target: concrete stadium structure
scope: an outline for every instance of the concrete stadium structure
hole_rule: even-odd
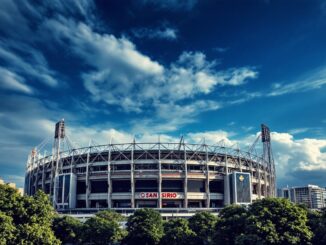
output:
[[[275,170],[270,143],[270,133],[267,126],[262,125],[262,132],[248,151],[244,151],[223,145],[191,144],[185,142],[183,138],[177,143],[139,143],[135,142],[122,144],[92,145],[77,149],[72,147],[65,133],[65,125],[63,119],[56,124],[52,155],[41,155],[38,149],[34,149],[28,159],[25,182],[25,194],[34,195],[38,189],[42,189],[45,193],[49,194],[55,208],[61,213],[82,213],[87,214],[95,212],[101,209],[114,209],[119,212],[130,214],[137,208],[147,207],[158,209],[162,214],[171,215],[186,213],[190,214],[199,210],[208,210],[214,212],[226,205],[232,203],[247,204],[258,198],[275,196]],[[262,144],[262,155],[256,155],[254,149],[261,138]],[[62,144],[69,146],[67,150],[63,150]]]

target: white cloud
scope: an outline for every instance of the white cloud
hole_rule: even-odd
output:
[[[32,94],[33,92],[31,88],[25,84],[24,79],[16,74],[4,68],[0,67],[0,86],[1,88],[11,90],[20,92],[28,94]]]
[[[19,37],[31,36],[30,18],[43,23],[37,26],[37,35],[33,35],[32,39],[25,43],[18,38],[16,42],[8,42],[0,44],[0,57],[4,60],[11,71],[31,82],[40,81],[50,86],[58,86],[57,74],[49,68],[44,55],[32,45],[34,42],[57,41],[63,46],[69,46],[70,50],[88,66],[84,73],[80,74],[85,88],[90,94],[90,98],[96,102],[102,101],[110,105],[117,106],[125,112],[150,112],[154,116],[147,123],[152,126],[155,121],[161,121],[162,131],[175,129],[186,123],[194,122],[195,116],[204,111],[216,110],[222,107],[222,103],[212,101],[202,97],[213,92],[219,86],[238,86],[244,84],[247,80],[256,78],[258,74],[254,67],[243,67],[217,71],[215,60],[208,60],[205,54],[200,52],[183,52],[176,61],[164,66],[147,55],[143,54],[131,41],[124,37],[119,38],[98,28],[96,18],[93,13],[96,7],[93,1],[84,0],[69,4],[65,1],[55,0],[34,6],[27,2],[20,6],[8,2],[5,7],[11,12],[15,12],[22,25]],[[177,33],[176,29],[163,24],[161,27],[145,30],[144,33],[156,38],[177,39]],[[184,8],[192,8],[197,1],[168,1],[160,2],[156,1],[155,5],[164,8],[168,7],[173,9]],[[171,121],[165,115],[172,113],[176,116]],[[155,4],[147,1],[147,4]],[[182,113],[190,111],[193,113]],[[18,53],[13,51],[18,49]]]
[[[293,135],[304,133],[312,129],[310,128],[294,128],[296,129],[292,129],[288,132]]]
[[[163,67],[153,60],[137,51],[133,43],[124,38],[116,38],[115,36],[108,34],[100,34],[94,31],[87,25],[83,23],[76,23],[75,21],[66,19],[62,17],[56,20],[52,19],[45,22],[44,25],[47,29],[53,31],[57,39],[64,43],[65,43],[67,39],[71,42],[72,48],[78,56],[80,56],[91,66],[98,70],[103,77],[104,72],[109,76],[116,76],[116,79],[124,80],[120,76],[127,72],[126,76],[135,76],[135,77],[147,75],[160,75],[163,71]]]
[[[208,61],[205,55],[200,52],[183,52],[176,62],[172,62],[169,67],[165,67],[147,56],[138,51],[133,43],[125,38],[117,38],[113,35],[96,33],[90,26],[83,23],[78,23],[60,16],[59,18],[46,21],[43,27],[53,31],[56,38],[59,42],[65,42],[69,40],[76,55],[80,57],[92,67],[92,70],[84,73],[82,77],[85,87],[91,94],[93,99],[105,101],[107,104],[120,106],[124,111],[142,112],[144,108],[156,111],[158,114],[158,109],[162,104],[175,105],[185,104],[182,100],[189,99],[201,94],[207,94],[212,92],[217,85],[224,86],[237,86],[243,84],[249,79],[256,78],[258,73],[253,68],[247,67],[233,68],[228,70],[215,72],[216,61]]]
[[[239,91],[236,93],[223,95],[228,98],[230,99],[224,104],[229,105],[239,104],[258,98],[271,97],[280,96],[293,93],[307,92],[308,91],[322,88],[326,83],[326,67],[322,67],[317,69],[306,74],[304,78],[300,80],[288,83],[273,83],[270,89],[264,92],[264,91],[249,92],[247,91]],[[243,77],[255,77],[254,71],[244,69],[240,72],[241,69],[238,69],[230,80],[229,85],[235,84],[236,85],[243,84],[244,82]]]
[[[65,4],[66,1],[59,1],[59,0],[43,2],[39,4],[31,3],[28,1],[18,2],[16,1],[6,0],[2,2],[0,10],[0,32],[4,34],[0,44],[0,59],[3,65],[8,69],[25,78],[29,76],[31,79],[47,85],[51,87],[56,87],[59,83],[57,79],[58,74],[49,67],[46,59],[38,47],[43,41],[44,36],[50,36],[49,33],[40,33],[38,29],[38,21],[40,22],[44,20],[44,16],[48,16],[50,8],[53,13],[56,11],[63,12],[63,6],[70,7],[71,11],[73,8],[81,10],[86,6],[86,2],[91,2],[86,0],[78,1],[74,1],[69,4]],[[66,13],[72,13],[67,11],[66,7]]]
[[[229,133],[225,131],[219,130],[215,131],[211,131],[192,133],[188,133],[185,140],[188,141],[192,142],[196,142],[196,143],[205,141],[206,144],[210,144],[213,145],[219,143],[220,143],[223,141],[226,146],[231,146],[237,143],[236,142],[236,141],[230,139],[230,138],[232,135],[232,133]]]
[[[221,73],[223,80],[222,84],[236,86],[241,85],[247,82],[248,79],[254,79],[258,77],[258,72],[253,69],[249,67],[243,67],[241,68],[236,68],[228,69],[227,71],[221,72]]]
[[[177,29],[171,27],[167,27],[163,26],[162,27],[154,28],[138,28],[133,30],[132,32],[135,37],[139,38],[158,39],[163,39],[172,41],[177,39]]]
[[[46,60],[41,52],[38,51],[28,45],[20,43],[13,43],[8,40],[8,44],[0,43],[0,60],[6,63],[6,67],[12,70],[21,75],[30,76],[37,80],[38,82],[43,83],[51,87],[56,87],[59,83],[55,77],[56,73],[49,68],[48,67]],[[24,55],[24,58],[16,54],[13,50],[19,48]],[[12,45],[12,47],[8,46]]]
[[[277,175],[280,180],[280,183],[284,186],[288,181],[290,185],[295,182],[300,184],[300,179],[293,179],[294,177],[298,178],[295,173],[299,172],[308,176],[312,171],[320,171],[321,175],[326,169],[326,152],[322,149],[325,149],[326,145],[326,140],[322,139],[305,138],[303,139],[295,139],[292,134],[286,133],[278,133],[274,132],[272,135],[273,147],[275,160],[277,164]],[[313,182],[314,178],[309,180]]]
[[[315,71],[306,78],[300,81],[295,82],[286,84],[276,83],[272,86],[272,90],[266,95],[268,96],[278,96],[291,93],[304,92],[311,90],[318,89],[325,85],[326,83],[326,68],[322,68],[319,70]]]

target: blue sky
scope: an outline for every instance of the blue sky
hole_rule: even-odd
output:
[[[175,141],[183,134],[187,141],[200,142],[204,137],[210,144],[222,140],[231,145],[237,143],[246,149],[255,139],[261,122],[269,125],[272,131],[273,149],[276,165],[279,186],[309,184],[326,185],[326,5],[324,1],[313,0],[279,1],[275,0],[225,1],[177,1],[173,0],[97,1],[86,0],[76,1],[28,1],[2,0],[0,12],[0,152],[0,177],[22,185],[27,156],[33,147],[53,135],[53,125],[58,119],[65,118],[69,137],[79,145],[86,145],[91,138],[94,142],[107,143],[111,137],[114,142],[127,142],[135,137],[139,141],[155,141],[160,133],[162,140]]]

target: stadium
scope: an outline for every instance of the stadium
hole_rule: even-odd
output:
[[[81,148],[73,147],[65,131],[65,123],[63,119],[55,125],[55,135],[51,155],[41,154],[40,150],[43,146],[35,147],[28,157],[25,180],[25,194],[34,195],[39,188],[49,195],[56,210],[61,213],[80,214],[91,214],[103,209],[112,209],[127,215],[133,213],[134,209],[147,207],[156,209],[166,216],[185,216],[190,215],[200,210],[215,212],[226,205],[234,203],[246,205],[258,198],[275,196],[275,170],[271,147],[270,132],[267,126],[261,124],[261,132],[248,150],[244,151],[234,147],[226,147],[222,142],[215,145],[185,143],[183,136],[178,143],[165,143],[160,141],[153,143],[139,143],[135,141],[123,144],[91,145]],[[262,154],[256,153],[258,148]]]

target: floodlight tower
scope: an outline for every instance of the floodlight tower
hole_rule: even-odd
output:
[[[65,137],[65,126],[64,119],[61,119],[60,121],[56,123],[55,127],[55,131],[53,149],[53,162],[55,165],[54,179],[53,198],[53,204],[54,208],[57,202],[57,196],[58,184],[57,177],[60,171],[61,171],[60,160],[60,156],[61,146],[63,141]]]
[[[275,196],[275,166],[272,151],[271,142],[270,131],[269,127],[263,124],[261,126],[261,137],[263,145],[263,160],[267,163],[267,167],[270,171],[269,181],[270,183],[269,196]]]

